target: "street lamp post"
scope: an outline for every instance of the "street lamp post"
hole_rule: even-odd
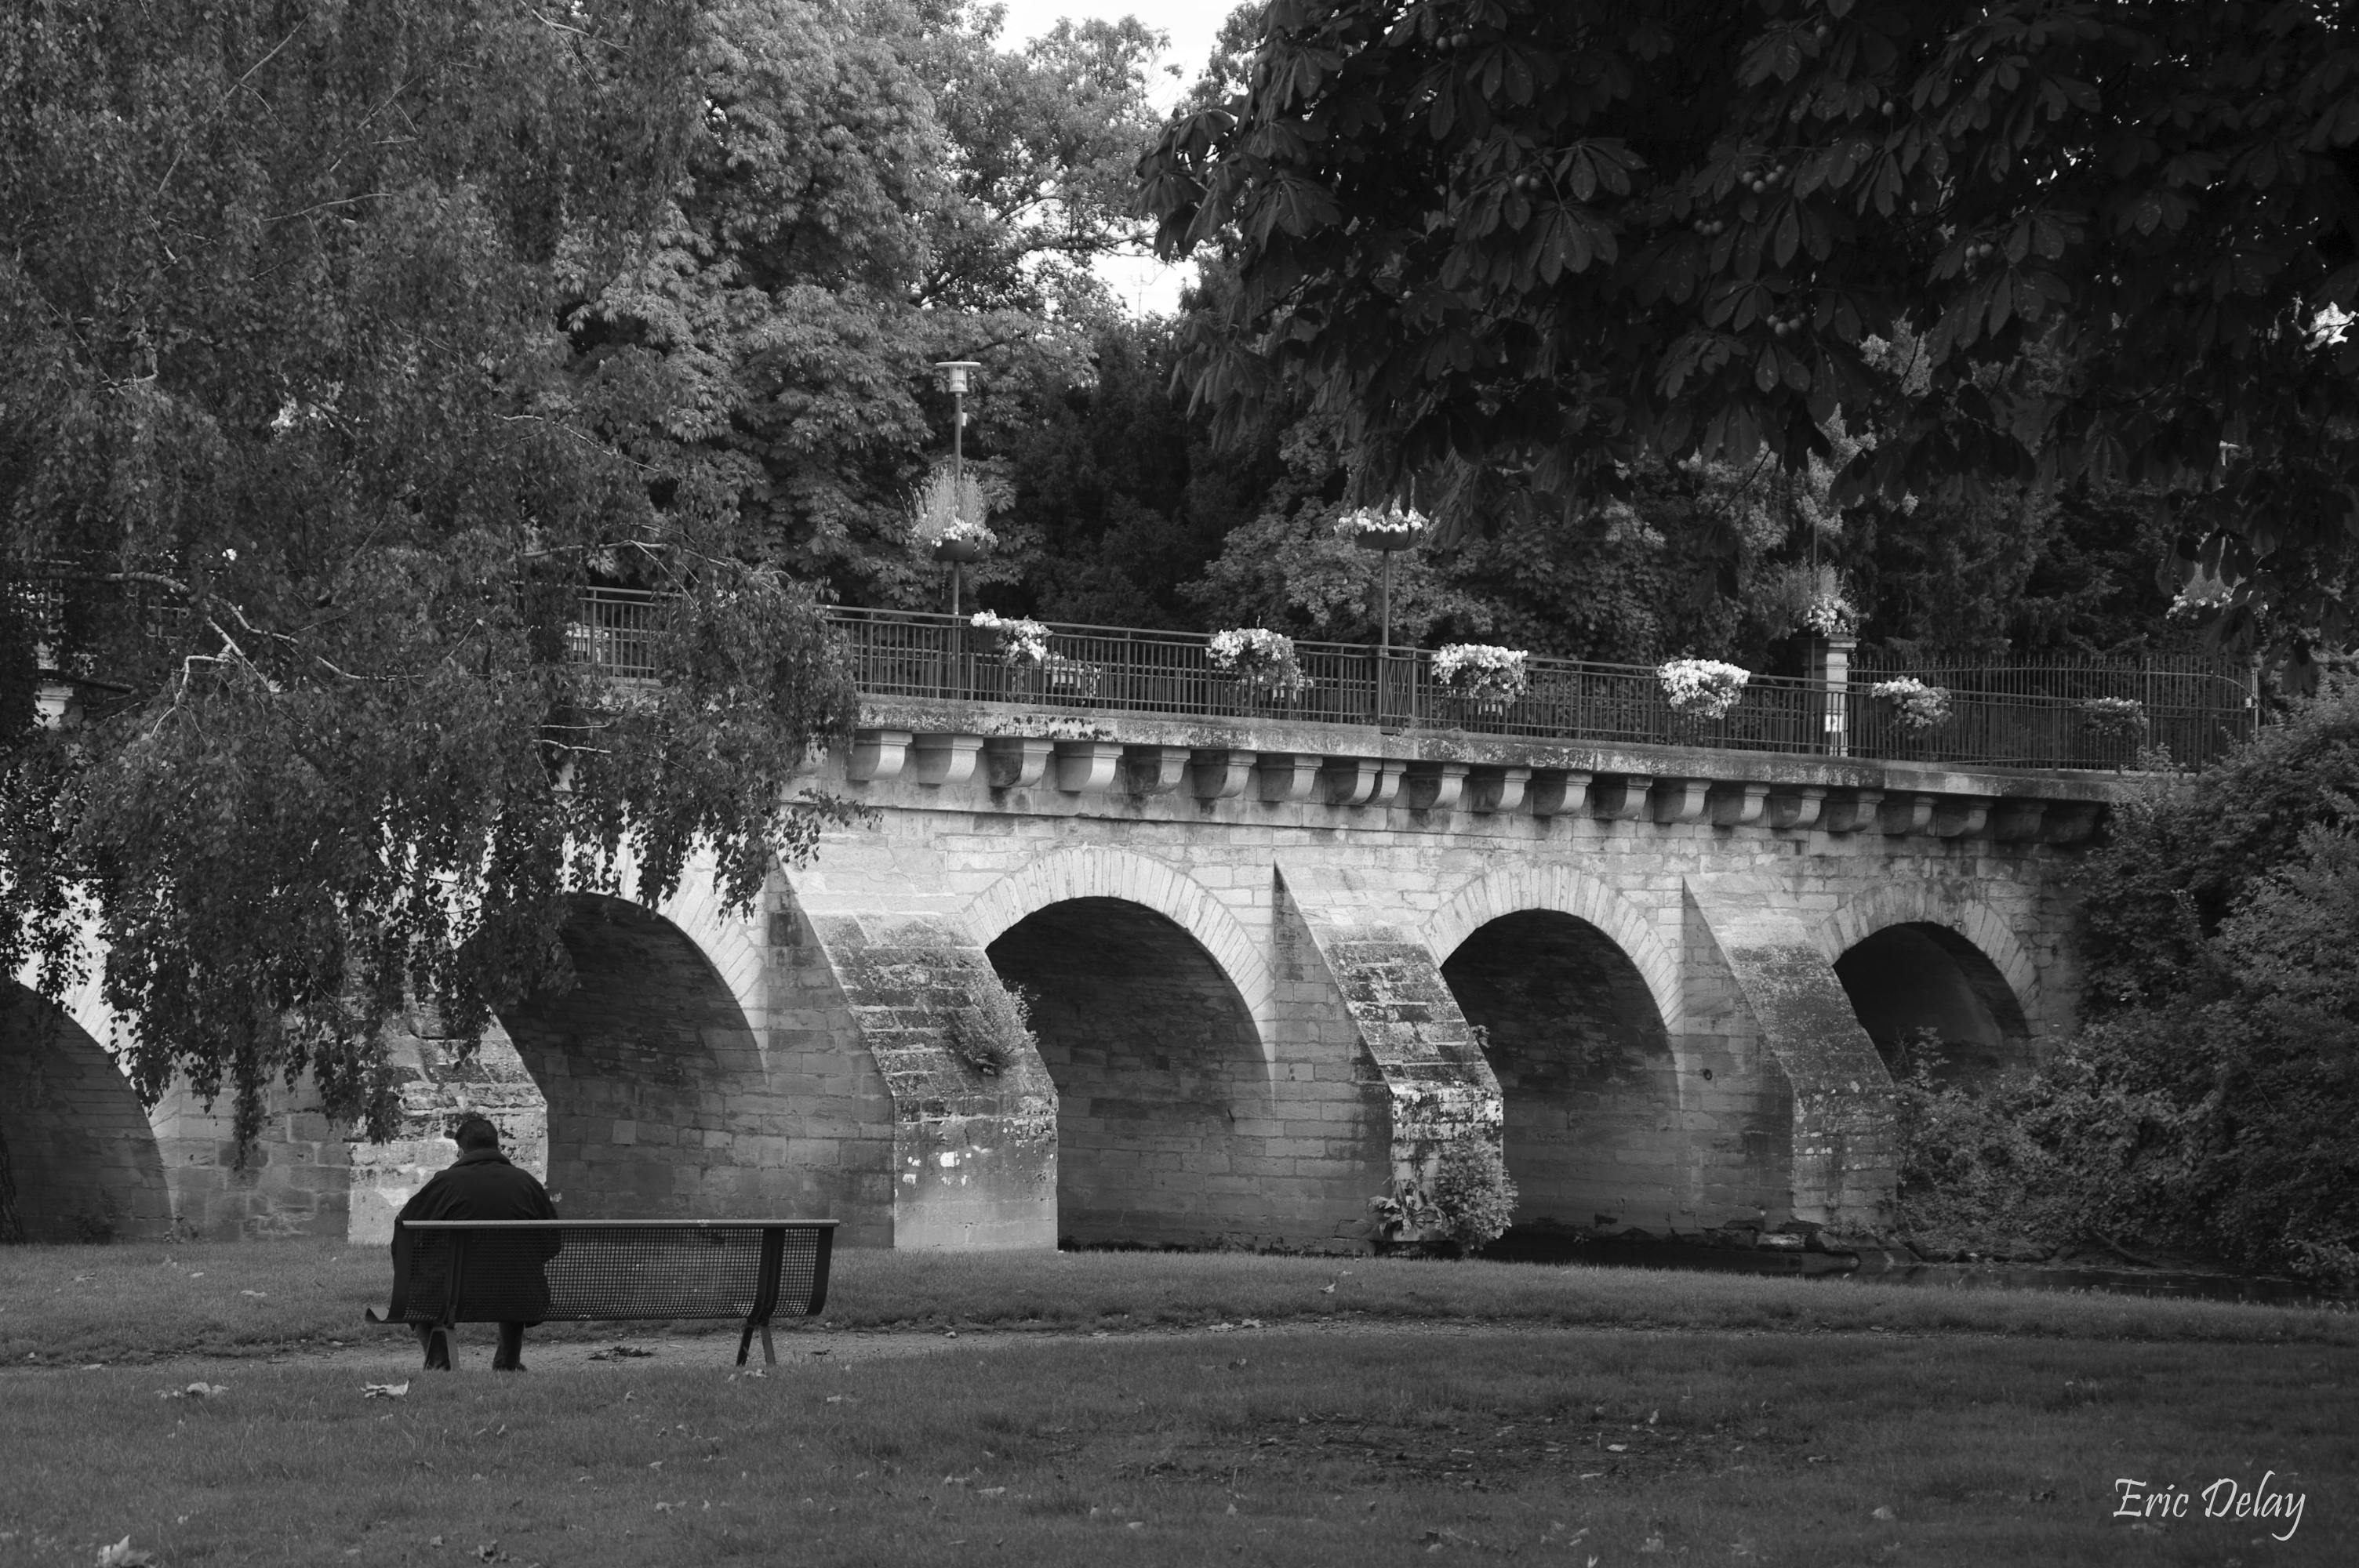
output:
[[[1380,514],[1365,512],[1352,514],[1361,524],[1351,536],[1359,548],[1382,552],[1380,642],[1375,669],[1375,717],[1380,725],[1386,711],[1386,696],[1393,674],[1390,653],[1390,610],[1393,592],[1395,554],[1414,546],[1427,521],[1413,511],[1403,512],[1396,506]]]
[[[953,520],[963,520],[962,508],[963,504],[962,439],[964,423],[963,396],[969,388],[971,373],[981,368],[979,362],[953,361],[937,362],[936,368],[943,373],[954,401],[953,437]],[[950,612],[954,621],[961,612],[964,560],[961,552],[950,556],[951,573]]]

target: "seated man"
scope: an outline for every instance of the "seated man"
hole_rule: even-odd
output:
[[[412,1220],[549,1220],[559,1217],[541,1182],[510,1163],[500,1151],[497,1128],[486,1119],[470,1115],[453,1131],[461,1154],[453,1164],[432,1178],[408,1201],[397,1218],[392,1246],[397,1281],[410,1271],[414,1245],[433,1238],[414,1237],[406,1225]],[[468,1248],[462,1290],[467,1300],[513,1303],[518,1316],[499,1321],[499,1342],[493,1368],[521,1371],[522,1336],[548,1303],[541,1266],[560,1245],[555,1233],[493,1246],[479,1238]],[[426,1355],[426,1369],[451,1369],[444,1344],[438,1344],[431,1324],[414,1325]],[[441,1258],[421,1257],[419,1273],[447,1281],[449,1252],[440,1249]],[[439,1301],[448,1286],[411,1275],[411,1286],[422,1302]]]

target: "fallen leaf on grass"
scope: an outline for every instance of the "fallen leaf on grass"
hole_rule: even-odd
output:
[[[257,1298],[266,1298],[268,1292],[249,1289],[240,1291],[243,1296]]]
[[[1897,1519],[1897,1513],[1887,1505],[1876,1507],[1873,1513],[1872,1517],[1881,1521],[1890,1521]]]
[[[158,1391],[158,1397],[168,1399],[200,1399],[221,1396],[230,1391],[225,1385],[213,1385],[200,1381],[187,1385],[184,1389]]]
[[[586,1360],[602,1362],[652,1357],[658,1353],[654,1350],[618,1343],[611,1347],[592,1353]]]
[[[131,1548],[130,1537],[127,1533],[120,1541],[101,1548],[97,1554],[98,1568],[145,1568],[155,1562],[153,1554],[146,1550]]]
[[[364,1398],[405,1398],[412,1386],[408,1380],[397,1384],[366,1384],[363,1390]]]

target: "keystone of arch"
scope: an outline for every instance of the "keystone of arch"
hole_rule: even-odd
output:
[[[1133,851],[1097,846],[1062,848],[1027,862],[975,894],[962,913],[979,946],[986,947],[1024,918],[1052,904],[1082,898],[1110,898],[1141,905],[1172,920],[1209,953],[1244,1000],[1266,1057],[1274,1038],[1274,984],[1267,962],[1241,923],[1217,898],[1176,866]]]
[[[1985,903],[1956,887],[1930,881],[1883,882],[1847,901],[1815,925],[1811,936],[1830,964],[1875,933],[1897,925],[1927,924],[1944,926],[1967,939],[1989,960],[2012,992],[2012,1000],[2025,1019],[2031,1015],[2039,983],[2037,968],[2006,921]]]
[[[1551,911],[1581,919],[1606,934],[1633,963],[1648,988],[1667,1032],[1676,1039],[1682,1025],[1683,1005],[1679,966],[1674,953],[1636,905],[1606,883],[1564,863],[1515,861],[1479,873],[1460,887],[1427,922],[1423,936],[1437,961],[1446,960],[1475,930],[1502,916],[1531,910]]]

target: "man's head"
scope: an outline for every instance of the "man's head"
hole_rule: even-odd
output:
[[[480,1116],[469,1116],[459,1122],[453,1132],[454,1139],[462,1153],[486,1150],[495,1152],[499,1149],[500,1140],[496,1127],[489,1120]]]

